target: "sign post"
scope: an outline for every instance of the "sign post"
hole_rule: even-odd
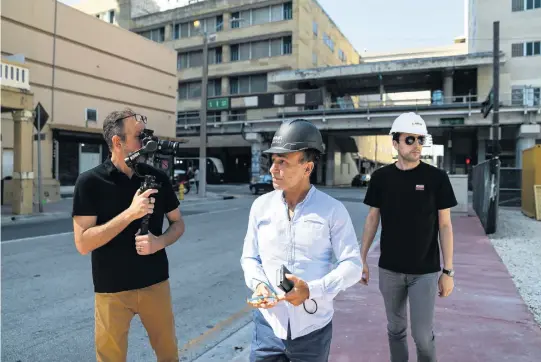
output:
[[[42,213],[43,211],[42,196],[42,185],[41,162],[41,130],[48,120],[49,116],[41,104],[39,102],[35,109],[35,113],[34,124],[37,130],[37,142],[38,176],[38,200],[39,212]]]

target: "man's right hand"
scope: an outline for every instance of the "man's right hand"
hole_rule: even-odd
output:
[[[363,269],[361,277],[361,280],[358,282],[364,285],[368,285],[369,279],[369,269],[368,265],[366,261],[363,261]]]
[[[252,306],[258,308],[262,308],[266,309],[274,307],[278,303],[278,299],[273,297],[272,293],[264,283],[260,283],[257,287],[255,292],[253,293],[252,298],[256,298],[261,296],[266,297],[271,297],[269,298],[260,299],[256,302],[248,303]]]
[[[134,220],[139,219],[143,217],[148,214],[152,214],[153,212],[155,199],[149,196],[159,191],[155,189],[149,189],[142,193],[138,190],[135,195],[129,208],[128,209],[131,215]]]

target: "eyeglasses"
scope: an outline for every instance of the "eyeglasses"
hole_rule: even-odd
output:
[[[118,122],[131,117],[135,118],[136,122],[141,122],[145,124],[147,123],[147,117],[143,115],[137,114],[131,114],[117,119],[116,122]]]
[[[409,136],[405,137],[405,143],[408,145],[413,145],[417,139],[419,145],[424,145],[426,141],[426,137],[424,136],[416,136],[418,137],[412,136]]]

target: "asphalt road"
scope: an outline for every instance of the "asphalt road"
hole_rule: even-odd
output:
[[[9,227],[2,230],[2,361],[94,361],[94,304],[90,257],[78,254],[74,247],[70,221],[55,220],[46,223]],[[184,207],[186,234],[168,250],[174,311],[182,360],[191,361],[248,323],[252,319],[244,299],[250,294],[244,283],[239,260],[250,207],[254,197],[247,195],[233,200],[210,201]],[[343,202],[350,212],[360,239],[367,208],[361,202],[363,189],[323,189]],[[128,361],[149,361],[155,359],[145,331],[138,317],[134,317],[130,331]],[[5,236],[12,238],[6,242]]]

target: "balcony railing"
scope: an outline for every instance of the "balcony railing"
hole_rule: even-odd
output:
[[[368,115],[388,112],[431,111],[448,112],[464,111],[470,114],[479,113],[486,96],[479,96],[470,94],[463,96],[455,96],[451,98],[427,98],[366,101],[357,97],[346,100],[340,99],[336,102],[310,107],[297,107],[297,110],[292,109],[285,111],[281,107],[276,107],[276,115],[262,119],[250,117],[250,113],[242,113],[230,111],[226,111],[224,115],[218,114],[208,114],[207,119],[207,126],[212,127],[219,127],[220,125],[259,122],[272,122],[277,120],[298,117],[305,117],[312,118],[323,117],[330,121],[333,117],[339,118],[345,115]],[[531,111],[541,113],[541,101],[537,93],[533,97],[518,97],[516,93],[500,93],[500,109],[502,113],[509,111]],[[201,125],[198,111],[180,113],[177,122],[177,130],[187,129]]]
[[[30,90],[29,75],[29,69],[22,65],[15,64],[8,61],[2,60],[1,64],[0,75],[0,80],[2,85],[20,89]]]

